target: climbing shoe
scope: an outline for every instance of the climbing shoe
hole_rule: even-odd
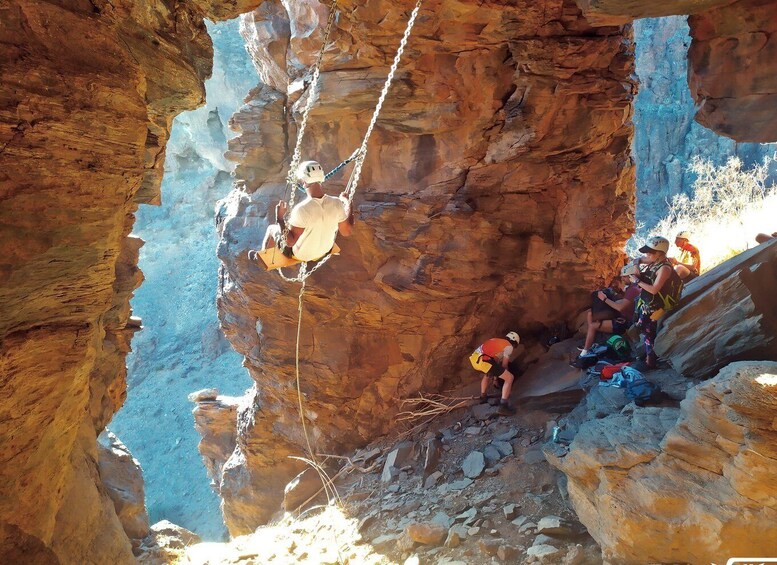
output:
[[[479,400],[479,404],[484,404],[488,403],[489,399],[489,397],[490,396],[481,394]]]
[[[498,414],[504,416],[508,416],[515,415],[516,409],[511,406],[507,403],[502,402],[499,406]]]

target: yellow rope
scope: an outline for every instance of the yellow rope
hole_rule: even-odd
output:
[[[308,455],[311,460],[316,462],[314,451],[312,449],[307,430],[304,416],[301,389],[300,386],[300,343],[301,327],[303,312],[303,298],[307,281],[303,278],[298,299],[298,319],[296,339],[295,362],[296,382],[299,410],[300,417],[308,451]]]

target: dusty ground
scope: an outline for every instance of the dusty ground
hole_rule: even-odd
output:
[[[586,534],[566,501],[565,477],[546,462],[541,448],[559,417],[577,403],[580,392],[520,404],[518,413],[511,417],[488,416],[496,409],[486,406],[461,408],[443,415],[412,434],[399,425],[395,437],[381,439],[352,455],[352,470],[336,481],[339,501],[330,505],[320,496],[317,507],[296,518],[291,515],[248,536],[237,538],[228,544],[201,544],[191,547],[181,561],[188,563],[417,563],[443,564],[454,563],[601,563],[598,545]],[[385,460],[397,446],[401,448],[392,473],[386,470]],[[475,452],[485,453],[483,471],[478,473],[478,456]],[[471,478],[466,478],[462,466],[468,456],[476,463],[466,465]],[[473,388],[456,394],[472,395]],[[548,406],[560,407],[564,412],[555,411]]]

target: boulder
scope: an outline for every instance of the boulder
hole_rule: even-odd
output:
[[[774,413],[777,408],[777,362],[735,362],[722,369],[717,376],[692,388],[679,408],[635,408],[633,412],[612,415],[582,424],[565,457],[549,457],[549,461],[567,475],[569,496],[578,516],[602,549],[605,560],[622,563],[667,562],[714,562],[721,555],[769,555],[777,538],[777,491],[772,480],[777,472]]]
[[[415,445],[411,442],[403,442],[389,453],[384,464],[383,472],[381,476],[381,481],[385,483],[393,481],[399,474],[400,469],[411,462],[413,458]]]
[[[574,535],[579,532],[576,532],[573,524],[567,520],[557,516],[548,516],[541,518],[537,525],[537,533],[558,537]]]
[[[772,240],[740,254],[719,265],[687,285],[680,309],[666,317],[656,341],[656,351],[660,356],[668,359],[676,370],[688,378],[699,379],[713,375],[722,367],[733,361],[745,359],[760,359],[777,360],[777,311],[773,289],[777,274],[777,240]]]

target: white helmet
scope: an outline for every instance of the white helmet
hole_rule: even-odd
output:
[[[300,163],[297,169],[297,179],[307,184],[310,183],[322,183],[325,179],[325,174],[320,164],[315,161],[305,161]]]
[[[516,345],[520,343],[520,337],[516,332],[510,331],[512,332],[507,333],[506,338],[511,341],[515,343]]]
[[[652,236],[647,240],[646,244],[639,249],[640,252],[645,253],[649,251],[657,251],[666,253],[669,248],[669,242],[666,238],[659,236]]]
[[[684,239],[689,240],[690,238],[690,233],[687,231],[680,231],[676,236],[677,239]]]

